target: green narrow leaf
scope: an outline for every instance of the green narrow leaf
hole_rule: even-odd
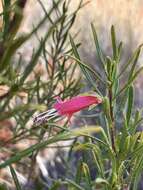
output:
[[[129,73],[129,79],[128,79],[129,81],[132,77],[134,73],[137,62],[140,54],[141,48],[139,48],[136,54],[133,64]]]
[[[125,161],[121,161],[120,165],[119,166],[118,173],[118,177],[119,183],[122,183],[125,170],[126,170],[125,163]]]
[[[82,168],[85,178],[85,179],[87,186],[87,190],[92,190],[91,178],[89,168],[87,164],[86,163],[82,163]]]
[[[44,141],[40,143],[35,144],[28,148],[24,150],[17,153],[13,156],[4,162],[0,164],[0,169],[1,169],[12,164],[13,163],[17,162],[23,158],[31,154],[35,151],[39,150],[45,147],[49,144],[60,141],[64,139],[66,140],[67,139],[70,137],[69,134],[70,133],[64,133],[60,134],[56,136]]]
[[[143,168],[143,155],[139,156],[141,157],[137,157],[135,167],[134,167],[132,172],[133,172],[132,178],[133,186],[133,190],[137,190],[139,181],[141,177],[141,173]]]
[[[103,110],[106,117],[108,121],[108,123],[110,126],[112,122],[110,114],[110,108],[109,101],[108,97],[104,97],[103,106]]]
[[[138,75],[143,71],[143,67],[142,67],[138,69],[132,77],[133,78],[129,78],[131,79],[127,81],[127,82],[123,87],[123,88],[117,93],[118,94],[113,97],[113,101],[115,99],[122,93],[129,88]]]
[[[72,47],[73,53],[78,60],[80,60],[80,58],[79,54],[77,50],[77,48],[74,42],[72,37],[70,35],[70,42]]]
[[[129,134],[128,136],[124,134],[123,133],[121,138],[120,145],[120,150],[119,159],[121,160],[125,160],[128,153],[130,149],[131,140],[131,136]]]
[[[138,146],[137,148],[135,148],[133,152],[131,152],[129,156],[131,156],[132,160],[136,158],[138,156],[139,157],[143,150],[143,145]]]
[[[91,152],[92,150],[92,154],[93,156],[94,162],[97,168],[97,172],[98,171],[100,176],[103,178],[104,178],[104,168],[103,164],[102,155],[100,150],[98,146],[94,145],[93,147],[93,144],[91,148],[92,148]]]
[[[58,190],[59,189],[61,185],[59,181],[56,181],[49,190]]]
[[[112,59],[108,56],[106,58],[106,68],[108,77],[108,81],[112,81],[112,77],[113,67],[113,63]]]
[[[4,0],[3,3],[3,21],[4,25],[3,36],[5,40],[7,34],[10,20],[10,0]]]
[[[47,145],[64,140],[69,140],[70,138],[82,136],[86,136],[92,138],[96,140],[98,138],[96,138],[87,134],[91,133],[100,132],[102,128],[100,127],[92,127],[88,129],[85,128],[83,129],[78,130],[80,129],[66,130],[64,127],[64,129],[66,132],[61,133],[46,140],[40,143],[35,144],[28,148],[24,150],[17,153],[13,156],[4,162],[0,164],[0,169],[1,169],[7,166],[12,164],[13,163],[17,162],[23,158],[31,154],[35,151],[37,151],[46,147]],[[57,127],[63,130],[63,128],[56,125],[56,128]],[[107,145],[104,142],[105,146]],[[55,125],[51,124],[54,126],[55,126]],[[101,140],[100,142],[102,142]]]
[[[81,173],[82,167],[82,160],[79,160],[78,163],[76,174],[75,178],[75,182],[78,184],[80,184],[81,179],[82,175]]]
[[[41,40],[39,47],[35,54],[32,58],[32,59],[28,65],[25,69],[25,70],[21,79],[20,78],[20,83],[23,83],[31,72],[37,63],[39,57],[42,51],[46,41],[52,32],[53,30],[56,26],[60,20],[61,18],[59,19],[52,25],[50,29],[48,29],[48,31],[45,36],[43,40]]]
[[[121,55],[123,46],[123,44],[124,43],[120,42],[118,48],[118,60],[117,60],[119,63]]]
[[[99,43],[97,35],[95,28],[93,24],[91,24],[91,26],[93,34],[95,44],[98,56],[101,62],[104,69],[105,69],[105,59],[101,49]]]
[[[131,117],[133,105],[134,97],[134,90],[132,85],[131,85],[128,90],[128,97],[127,108],[126,117],[127,121],[127,125],[129,125],[129,122]]]
[[[130,152],[133,152],[136,147],[137,143],[138,145],[138,140],[140,137],[140,132],[138,132],[134,133],[132,136],[131,134],[130,147]]]
[[[120,78],[120,76],[124,74],[128,67],[132,64],[137,62],[140,51],[143,45],[142,43],[135,51],[132,55],[131,57],[125,65],[125,67],[124,65],[122,70],[121,68],[120,74],[119,72],[118,78]]]
[[[65,181],[67,181],[69,185],[70,186],[71,186],[69,189],[72,187],[74,187],[74,190],[86,190],[72,180],[68,179],[65,179]]]
[[[113,56],[114,60],[117,60],[117,55],[118,51],[117,47],[116,43],[117,44],[116,40],[115,29],[113,25],[112,24],[111,31],[111,36],[112,44],[113,52]]]
[[[90,73],[87,71],[87,66],[85,69],[85,65],[81,64],[83,62],[79,61],[81,60],[79,54],[77,50],[77,48],[71,36],[70,37],[70,41],[73,51],[73,53],[76,59],[76,61],[78,61],[80,67],[83,72],[83,73],[85,76],[88,82],[89,80],[90,83],[99,94],[101,95],[100,91],[98,90],[95,84],[95,83],[92,78]]]
[[[97,178],[96,179],[95,183],[98,184],[102,184],[109,185],[107,186],[111,188],[109,183],[106,179],[100,178],[99,177]]]
[[[130,131],[133,135],[134,134],[139,124],[143,121],[142,112],[143,111],[137,110],[134,117],[134,122],[131,124]]]
[[[77,61],[78,64],[82,67],[84,67],[84,69],[90,71],[90,73],[92,73],[95,77],[97,79],[102,83],[105,84],[105,83],[102,79],[100,75],[94,70],[80,60],[70,55],[67,55],[70,57],[76,61]]]
[[[21,185],[20,185],[15,171],[11,165],[9,166],[11,174],[13,178],[16,188],[16,190],[22,190]]]

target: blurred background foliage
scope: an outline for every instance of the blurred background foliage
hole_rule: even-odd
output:
[[[79,91],[81,84],[79,83],[80,79],[80,75],[78,70],[74,61],[69,58],[65,58],[63,55],[71,52],[71,48],[69,45],[68,35],[76,17],[76,15],[83,5],[81,1],[78,5],[72,12],[69,12],[69,2],[61,0],[56,1],[52,1],[45,6],[44,2],[39,0],[34,3],[40,7],[36,14],[38,17],[34,19],[31,5],[30,10],[31,20],[30,27],[24,31],[22,31],[24,24],[24,18],[27,17],[25,10],[29,6],[27,0],[20,0],[16,1],[4,0],[1,3],[0,24],[1,22],[0,41],[0,120],[0,138],[1,150],[0,157],[1,161],[9,158],[14,155],[19,151],[21,151],[36,143],[37,144],[46,138],[49,137],[58,131],[51,130],[54,124],[54,118],[51,122],[51,124],[41,127],[33,125],[32,118],[34,113],[50,109],[55,101],[55,97],[59,96],[64,99],[76,95]],[[32,179],[37,177],[36,172],[36,157],[38,153],[38,149],[27,161],[26,168],[24,159],[20,165],[20,172],[25,173],[29,185]],[[1,180],[7,181],[8,177],[3,177],[7,174],[1,170]],[[10,169],[13,177],[16,176],[12,165]],[[64,124],[64,120],[60,122]]]

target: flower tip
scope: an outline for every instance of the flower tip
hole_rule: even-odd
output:
[[[98,105],[99,104],[103,102],[103,98],[96,93],[92,91],[90,91],[87,93],[82,94],[86,96],[91,96],[95,98]]]

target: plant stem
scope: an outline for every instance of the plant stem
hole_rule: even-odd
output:
[[[112,87],[112,83],[109,88],[109,100],[110,110],[111,124],[110,129],[111,137],[112,147],[114,151],[115,152],[116,152],[115,143],[116,132],[115,125],[114,117],[113,110],[113,103],[112,105],[113,100]]]

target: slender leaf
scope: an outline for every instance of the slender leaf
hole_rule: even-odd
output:
[[[118,76],[119,79],[120,77],[120,76],[124,74],[128,67],[135,62],[136,63],[137,62],[140,51],[141,47],[142,49],[143,44],[141,44],[135,51],[131,57],[128,61],[126,65],[125,63],[125,67],[124,65],[120,72]]]
[[[143,67],[142,67],[138,69],[132,77],[131,79],[130,77],[130,79],[122,88],[117,94],[118,95],[115,95],[113,99],[117,98],[118,96],[130,87],[130,86],[139,74],[143,71]]]
[[[129,123],[131,116],[133,107],[134,95],[133,86],[130,86],[129,90],[127,91],[129,92],[128,95],[128,101],[126,115],[127,121],[127,125],[129,125]]]
[[[74,181],[69,179],[65,179],[65,181],[67,181],[70,187],[74,187],[74,190],[86,190],[83,188],[75,182]]]
[[[87,185],[86,189],[88,190],[92,190],[92,186],[91,181],[90,171],[88,165],[86,163],[82,163],[82,168],[85,178],[86,183]]]
[[[101,94],[99,90],[97,88],[91,76],[91,75],[87,70],[87,68],[86,70],[84,65],[83,67],[83,63],[82,65],[80,61],[80,67],[84,74],[88,82],[89,81],[91,85],[92,83],[92,85],[99,94]],[[70,35],[70,40],[74,55],[77,60],[80,60],[80,57],[75,44],[71,36]]]
[[[14,181],[16,188],[16,190],[22,190],[21,186],[19,182],[15,171],[13,167],[10,165],[9,168],[10,166],[10,171]]]
[[[79,160],[78,162],[77,169],[75,177],[75,182],[78,184],[80,184],[81,179],[82,175],[81,171],[82,169],[82,160]]]
[[[117,60],[117,56],[118,52],[117,45],[115,44],[117,44],[116,40],[115,29],[113,25],[112,24],[111,31],[111,36],[112,42],[113,56],[114,60]]]
[[[103,68],[105,68],[105,59],[101,49],[99,43],[97,35],[95,28],[93,24],[91,24],[91,26],[93,34],[95,44],[98,56],[102,64]]]

